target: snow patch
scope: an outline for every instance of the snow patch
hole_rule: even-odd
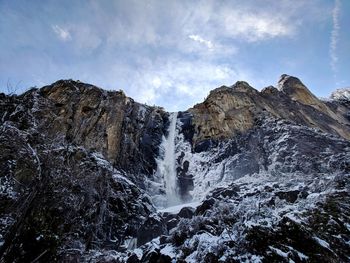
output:
[[[287,259],[289,254],[289,253],[284,252],[281,250],[272,246],[269,246],[270,249],[278,255],[282,257]]]
[[[178,214],[182,208],[187,207],[197,208],[201,203],[202,202],[197,201],[195,202],[187,203],[174,206],[168,207],[163,209],[159,209],[158,212],[163,213]]]
[[[112,175],[115,180],[120,181],[120,180],[126,182],[127,184],[135,186],[135,184],[125,177],[120,174],[115,173],[115,174]]]
[[[349,101],[350,99],[350,88],[344,88],[342,89],[337,89],[336,91],[332,92],[331,97],[331,99],[336,100],[345,100]]]
[[[315,236],[315,237],[312,238],[317,242],[317,243],[323,247],[328,248],[326,249],[330,249],[330,247],[329,243],[324,240],[319,238]]]
[[[168,244],[168,246],[167,244],[164,248],[163,247],[160,251],[161,254],[166,255],[172,258],[175,258],[176,257],[176,253],[174,248],[173,246]]]

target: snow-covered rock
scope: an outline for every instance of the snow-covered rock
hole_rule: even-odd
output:
[[[104,91],[94,86],[70,80],[57,82],[38,90],[33,89],[19,96],[0,94],[0,260],[6,262],[20,261],[113,262],[349,262],[350,216],[350,152],[349,105],[342,95],[336,95],[332,101],[319,101],[297,78],[283,75],[278,88],[268,87],[260,92],[241,81],[230,87],[221,87],[212,91],[205,101],[186,111],[170,114],[160,108],[142,105],[125,96],[123,92]]]
[[[331,99],[341,101],[350,101],[350,88],[344,88],[342,89],[337,89],[336,91],[332,92],[331,97]]]

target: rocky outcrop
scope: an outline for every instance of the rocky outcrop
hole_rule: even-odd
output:
[[[332,93],[331,96],[331,100],[326,100],[325,103],[339,115],[341,115],[345,117],[349,122],[350,120],[350,88],[346,88],[348,89],[339,89]]]
[[[331,99],[338,101],[347,102],[349,102],[350,100],[350,88],[345,88],[343,89],[338,89],[331,94]]]
[[[56,82],[39,90],[33,89],[19,96],[10,96],[0,95],[0,205],[0,252],[1,262],[26,262],[79,261],[85,252],[96,249],[110,249],[124,251],[142,241],[138,234],[140,227],[152,227],[152,222],[147,218],[156,211],[148,196],[141,190],[146,178],[152,175],[156,165],[155,159],[158,155],[158,147],[167,125],[167,114],[162,109],[139,104],[128,98],[121,92],[107,92],[93,86],[68,80]]]
[[[323,110],[324,106],[317,97],[313,95],[310,91],[298,78],[283,74],[278,82],[278,88],[279,90],[287,95],[294,100],[299,102],[305,105],[308,105],[313,107],[319,110]]]
[[[259,92],[245,82],[240,81],[230,87],[223,86],[212,91],[204,102],[178,114],[174,141],[175,145],[174,161],[180,199],[190,204],[158,211],[153,204],[152,192],[164,196],[165,187],[156,172],[160,146],[169,126],[169,114],[161,108],[139,104],[120,91],[106,91],[91,85],[69,80],[62,80],[40,89],[32,89],[19,96],[0,95],[0,262],[243,262],[249,261],[284,262],[347,262],[349,255],[349,203],[350,146],[349,137],[350,107],[349,100],[338,92],[332,100],[322,101],[312,94],[299,79],[283,74],[277,88],[270,86]]]
[[[67,262],[78,261],[86,250],[112,248],[116,250],[127,250],[127,241],[137,238],[138,230],[155,210],[147,196],[121,172],[112,167],[110,163],[99,154],[88,151],[81,147],[50,143],[42,134],[29,132],[21,129],[13,123],[7,122],[1,126],[0,145],[0,178],[1,182],[0,201],[1,206],[0,217],[0,254],[2,262],[30,262],[35,261],[44,262],[63,261]]]
[[[320,100],[311,93],[299,79],[286,75],[282,75],[278,85],[278,89],[271,86],[266,88],[259,92],[250,86],[245,82],[238,82],[234,85],[230,87],[221,87],[212,91],[203,103],[198,104],[189,110],[193,115],[193,123],[195,131],[193,138],[193,144],[201,149],[200,144],[208,144],[208,140],[212,141],[230,138],[246,132],[254,127],[258,119],[263,115],[268,115],[274,118],[280,118],[313,128],[317,128],[328,133],[336,134],[346,139],[350,139],[350,121],[346,118],[343,106],[334,107],[330,107],[324,102]]]
[[[138,262],[149,262],[147,256],[152,252],[157,252],[154,256],[156,261],[163,257],[170,257],[169,261],[184,262],[274,262],[347,262],[349,253],[348,242],[350,235],[347,225],[349,218],[349,209],[348,204],[350,196],[347,190],[350,182],[349,174],[310,176],[301,177],[291,173],[286,173],[279,176],[265,175],[261,174],[236,180],[235,183],[224,186],[209,192],[200,206],[198,206],[193,217],[180,219],[176,227],[171,230],[169,234],[144,245],[139,250]]]
[[[221,87],[212,91],[204,102],[195,106],[190,111],[193,115],[193,123],[195,130],[193,141],[194,145],[205,140],[220,139],[228,138],[252,128],[254,124],[253,112],[255,109],[254,97],[259,93],[251,87],[245,82],[237,82],[233,87]]]
[[[140,104],[125,96],[122,91],[105,91],[94,86],[70,80],[61,80],[49,86],[46,86],[39,90],[31,90],[18,97],[7,98],[7,106],[3,110],[3,122],[16,120],[16,115],[20,116],[22,111],[31,111],[37,125],[38,132],[45,133],[48,139],[54,142],[63,141],[69,144],[84,146],[87,150],[92,150],[102,153],[105,158],[115,166],[134,175],[141,185],[143,179],[140,175],[151,176],[156,168],[156,159],[160,143],[168,125],[168,115],[162,108],[149,106]],[[9,107],[14,107],[13,113]]]

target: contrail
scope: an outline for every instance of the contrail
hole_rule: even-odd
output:
[[[337,49],[339,37],[340,24],[339,23],[340,8],[341,4],[340,0],[335,0],[334,5],[334,7],[332,13],[332,21],[333,25],[331,33],[330,46],[330,51],[329,49],[330,57],[330,66],[333,73],[335,79],[336,79],[337,69],[338,56],[337,55]]]

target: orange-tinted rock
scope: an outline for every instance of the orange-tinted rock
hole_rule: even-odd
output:
[[[282,75],[277,88],[270,86],[264,89],[260,92],[251,87],[247,82],[239,81],[231,87],[223,86],[212,91],[203,103],[198,104],[189,110],[193,115],[193,124],[195,127],[195,133],[193,139],[194,145],[202,141],[209,139],[214,140],[234,137],[237,133],[243,133],[254,127],[257,120],[261,115],[285,119],[314,128],[318,128],[325,132],[336,134],[346,139],[350,139],[349,121],[344,116],[345,109],[334,110],[310,92],[302,82],[297,78],[286,75]]]

